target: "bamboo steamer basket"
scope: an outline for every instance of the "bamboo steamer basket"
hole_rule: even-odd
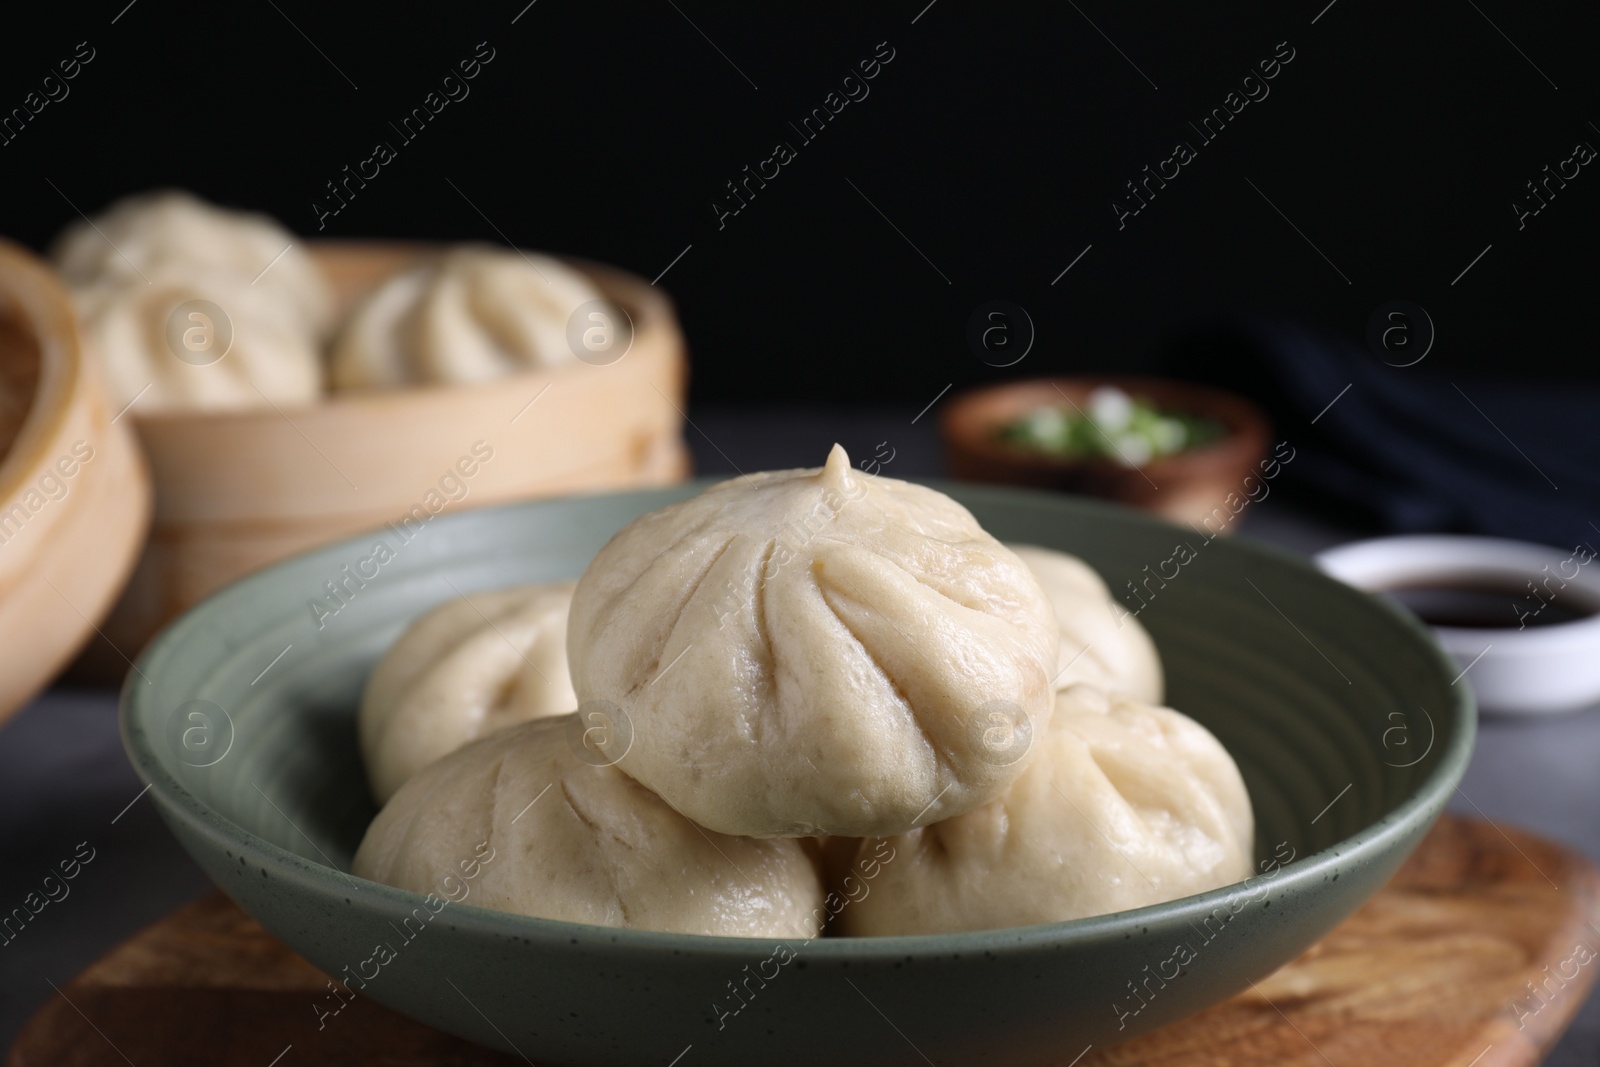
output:
[[[128,422],[111,409],[96,364],[84,357],[69,294],[45,264],[16,245],[0,240],[0,449],[0,636],[6,651],[0,659],[0,722],[19,709],[59,672],[99,626],[132,570],[150,520],[151,484]]]
[[[402,519],[420,506],[432,515],[512,500],[674,483],[690,473],[682,429],[687,373],[684,341],[669,299],[640,278],[613,268],[569,260],[633,321],[633,340],[624,357],[604,367],[578,362],[473,385],[435,385],[330,395],[315,406],[245,411],[153,413],[133,420],[155,483],[155,513],[149,543],[106,633],[122,649],[138,648],[164,623],[215,590],[254,570],[308,548]],[[386,280],[434,251],[419,244],[329,241],[310,246],[331,284],[342,314]],[[464,497],[452,500],[440,484],[453,474],[466,487]],[[492,449],[493,459],[477,463],[485,447]],[[461,476],[462,460],[475,474]]]

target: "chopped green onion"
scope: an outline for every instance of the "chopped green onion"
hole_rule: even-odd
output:
[[[1096,387],[1083,406],[1039,406],[1007,424],[999,431],[1002,439],[1022,448],[1071,458],[1108,459],[1130,467],[1141,467],[1153,459],[1209,444],[1224,435],[1224,427],[1213,419],[1186,414],[1162,411],[1146,398],[1133,397],[1115,386]]]

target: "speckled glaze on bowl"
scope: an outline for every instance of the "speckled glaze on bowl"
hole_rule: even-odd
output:
[[[172,831],[214,880],[273,933],[331,975],[373,974],[360,993],[442,1029],[547,1064],[580,1064],[1059,1063],[1222,1000],[1300,953],[1372,894],[1406,857],[1442,809],[1468,762],[1476,722],[1470,695],[1419,624],[1297,559],[1247,543],[1213,541],[1117,506],[1019,490],[941,484],[999,538],[1071,550],[1095,565],[1116,591],[1137,580],[1148,602],[1141,615],[1165,659],[1170,702],[1213,730],[1239,762],[1258,814],[1257,858],[1296,857],[1257,880],[1148,908],[1067,923],[951,935],[777,943],[586,927],[450,904],[417,933],[401,926],[425,898],[343,874],[373,812],[358,756],[354,712],[367,671],[412,616],[471,589],[575,577],[607,537],[636,516],[693,494],[700,485],[498,507],[435,519],[406,543],[391,529],[314,551],[251,576],[192,609],[150,646],[123,691],[122,724],[127,752]],[[360,566],[380,540],[394,553],[386,564]],[[328,583],[342,583],[342,601],[330,600]],[[306,1009],[333,1011],[332,996]]]

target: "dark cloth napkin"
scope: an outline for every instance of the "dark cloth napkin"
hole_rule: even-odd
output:
[[[1345,520],[1390,532],[1467,532],[1521,539],[1569,549],[1582,542],[1600,545],[1600,387],[1587,383],[1537,383],[1448,372],[1438,352],[1413,367],[1393,367],[1366,350],[1278,321],[1207,327],[1172,346],[1161,361],[1166,374],[1212,384],[1255,398],[1274,421],[1276,440],[1288,440],[1297,452],[1282,474],[1285,489]]]

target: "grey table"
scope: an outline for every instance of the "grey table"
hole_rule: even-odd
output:
[[[76,972],[121,939],[209,890],[209,882],[179,849],[146,800],[121,750],[113,692],[55,690],[47,693],[0,731],[0,914],[6,914],[84,842],[95,852],[62,900],[49,904],[17,937],[0,945],[0,1044],[8,1045],[27,1018]],[[1600,708],[1568,717],[1534,722],[1486,721],[1454,809],[1526,827],[1600,859]],[[818,465],[835,439],[857,457],[890,456],[882,471],[900,477],[936,476],[942,472],[931,417],[912,421],[915,410],[863,409],[831,412],[762,410],[694,410],[689,435],[699,472],[707,474]],[[1348,539],[1354,532],[1309,519],[1272,497],[1245,512],[1242,534],[1308,553]],[[1600,1061],[1600,998],[1591,998],[1548,1062],[1561,1067]]]

